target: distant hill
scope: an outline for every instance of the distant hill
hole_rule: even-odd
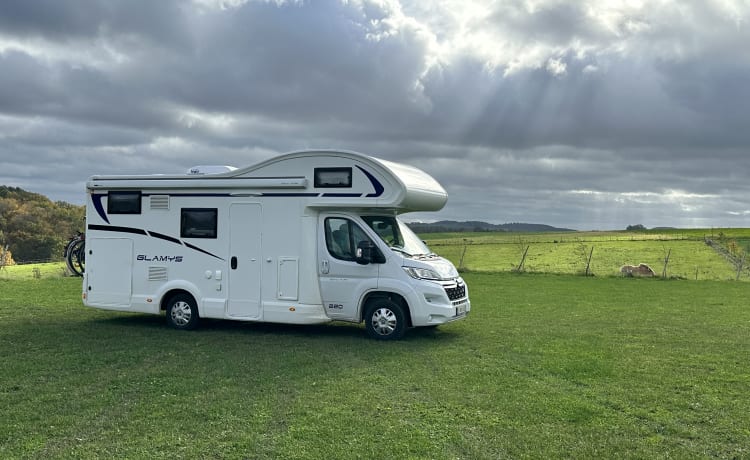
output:
[[[8,248],[16,262],[60,260],[65,242],[78,230],[83,230],[85,208],[60,201],[54,202],[43,195],[18,188],[0,185],[0,246]]]
[[[542,224],[514,223],[492,224],[481,221],[451,221],[445,220],[432,223],[414,222],[407,224],[411,229],[417,233],[459,232],[571,232],[576,230],[560,228]]]

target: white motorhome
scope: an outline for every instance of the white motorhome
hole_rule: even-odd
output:
[[[450,262],[434,254],[397,216],[404,212],[441,210],[448,196],[437,181],[417,168],[352,152],[319,150],[289,153],[246,168],[195,166],[184,175],[94,176],[87,181],[86,265],[83,281],[84,305],[104,309],[159,314],[165,310],[168,324],[177,329],[193,329],[201,318],[300,324],[313,324],[334,321],[365,322],[367,333],[378,339],[399,339],[409,327],[434,326],[465,318],[470,309],[467,286]]]

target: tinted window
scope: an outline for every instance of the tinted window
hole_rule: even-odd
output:
[[[315,168],[314,173],[314,186],[317,188],[352,188],[352,168]]]
[[[181,211],[181,237],[186,238],[217,238],[217,219],[218,213],[216,208],[183,208]]]
[[[141,214],[141,191],[108,191],[107,208],[107,212],[110,214]]]

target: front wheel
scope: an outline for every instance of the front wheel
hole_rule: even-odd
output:
[[[386,299],[382,299],[371,302],[368,306],[365,312],[365,326],[368,333],[372,338],[380,340],[396,340],[402,338],[406,332],[407,324],[404,308],[398,304]]]
[[[196,303],[192,296],[185,294],[178,294],[171,298],[168,303],[166,309],[166,319],[169,326],[175,329],[187,330],[191,330],[197,327],[199,320],[199,316]]]

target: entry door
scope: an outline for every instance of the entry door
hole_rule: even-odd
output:
[[[87,299],[89,304],[110,307],[131,307],[133,259],[133,243],[132,239],[112,238],[91,238],[86,243],[86,250],[89,254],[86,270],[88,285]]]
[[[228,315],[233,317],[250,318],[259,318],[261,313],[260,305],[261,299],[261,221],[262,214],[260,204],[237,203],[230,206],[230,244],[229,291]]]
[[[329,317],[344,320],[357,320],[360,300],[366,292],[377,288],[379,268],[379,264],[373,263],[366,265],[356,264],[355,257],[357,245],[362,241],[373,241],[358,224],[347,217],[335,215],[321,215],[318,246],[319,264],[319,276],[323,305]]]

